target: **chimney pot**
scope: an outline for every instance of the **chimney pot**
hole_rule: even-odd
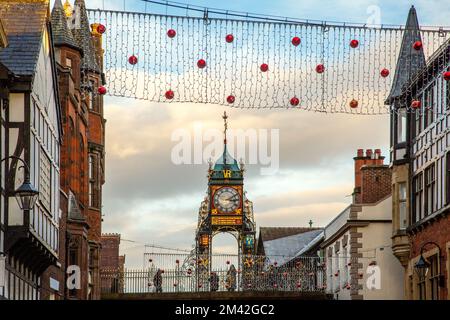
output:
[[[363,157],[364,155],[364,150],[362,149],[358,149],[357,152],[357,157]]]
[[[372,157],[372,149],[367,149],[366,152],[366,156],[370,158]]]

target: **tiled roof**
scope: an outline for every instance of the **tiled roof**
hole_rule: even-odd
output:
[[[320,229],[303,228],[308,231],[306,231],[288,236],[278,238],[271,240],[264,240],[263,244],[264,248],[265,255],[270,261],[272,263],[276,261],[279,265],[281,265],[293,259],[299,255],[299,253],[321,234],[324,232]]]
[[[53,37],[55,45],[66,45],[77,48],[78,47],[70,30],[67,23],[67,19],[65,15],[64,9],[62,5],[61,0],[56,0],[51,16],[52,28]]]
[[[5,48],[0,48],[0,61],[15,74],[21,76],[29,76],[34,75],[42,38],[42,34],[44,29],[48,12],[49,4],[49,0],[1,0],[0,5],[0,19],[2,20],[3,26],[7,35],[9,45]]]
[[[319,228],[297,227],[261,227],[260,230],[260,237],[264,242],[276,239],[290,236],[310,231],[315,230],[321,230],[323,229]]]
[[[423,50],[413,50],[412,47],[414,42],[423,40],[421,38],[419,25],[416,11],[414,7],[411,7],[408,16],[398,58],[394,77],[391,90],[389,96],[386,101],[387,104],[391,103],[393,99],[398,98],[402,93],[402,89],[405,84],[407,84],[410,79],[425,63],[425,58]]]
[[[86,7],[84,0],[76,0],[74,5],[80,9],[76,11],[80,14],[79,19],[79,26],[76,26],[72,31],[75,40],[78,46],[83,50],[84,54],[82,61],[82,67],[92,71],[100,73],[100,69],[96,61],[95,54],[95,50],[92,42],[89,22],[87,14]]]

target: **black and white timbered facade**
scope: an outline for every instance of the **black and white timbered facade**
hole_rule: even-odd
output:
[[[0,5],[0,17],[8,43],[0,48],[1,98],[1,159],[11,156],[21,157],[30,168],[30,181],[39,191],[39,198],[34,208],[29,211],[21,211],[14,197],[14,190],[23,183],[24,169],[16,159],[7,159],[1,163],[1,192],[0,249],[6,257],[4,276],[3,286],[0,286],[0,297],[8,299],[40,299],[40,276],[48,266],[57,264],[59,244],[58,240],[60,211],[59,206],[59,164],[61,127],[55,64],[47,1],[3,1]]]

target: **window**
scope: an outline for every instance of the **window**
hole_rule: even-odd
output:
[[[426,216],[430,214],[434,211],[434,200],[435,178],[435,168],[434,163],[427,168],[425,170],[425,206],[424,204],[425,210],[424,215]]]
[[[70,58],[66,58],[66,67],[72,68],[72,60]]]
[[[402,230],[406,229],[407,225],[407,210],[406,206],[407,196],[407,190],[405,181],[398,184],[399,188],[399,192],[398,196],[399,202],[399,229]]]
[[[438,255],[434,255],[427,260],[430,264],[429,268],[430,276],[429,280],[430,282],[431,300],[438,300],[439,298],[439,260]]]
[[[91,80],[90,82],[89,97],[89,110],[94,110],[94,91],[96,86],[94,81]]]
[[[450,204],[450,153],[449,151],[446,155],[446,182],[445,186],[446,198],[446,203],[449,204]]]
[[[423,217],[423,205],[422,207],[423,199],[423,176],[422,172],[421,172],[413,178],[414,197],[413,202],[413,217],[412,221],[416,222],[422,219]]]
[[[90,156],[89,154],[89,206],[93,207],[97,207],[98,205],[98,200],[96,187],[97,181],[95,171],[96,173],[96,168],[97,162],[95,157],[96,156],[91,154]]]
[[[406,119],[406,110],[403,108],[402,108],[398,110],[397,119],[397,143],[407,142],[406,141],[406,128],[407,124]]]
[[[434,106],[434,84],[424,91],[424,96],[425,118],[424,121],[424,128],[428,127],[433,121],[434,119],[434,114],[433,110]]]
[[[416,109],[418,110],[415,110],[415,135],[417,136],[419,135],[421,131],[422,121],[422,114],[420,109]]]
[[[39,198],[42,205],[50,212],[51,210],[51,165],[50,161],[42,149],[41,149],[40,154],[40,158],[39,191]]]

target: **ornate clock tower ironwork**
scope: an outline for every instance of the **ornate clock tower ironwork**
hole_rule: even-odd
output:
[[[230,233],[236,238],[238,245],[238,260],[239,268],[244,271],[247,264],[243,263],[243,256],[253,256],[255,249],[255,226],[253,214],[253,203],[247,199],[244,189],[244,165],[241,161],[240,165],[229,153],[227,147],[227,142],[228,116],[224,111],[224,149],[222,155],[214,164],[210,161],[208,173],[208,188],[207,195],[201,205],[199,212],[199,218],[196,236],[196,252],[198,268],[198,276],[208,276],[212,266],[212,238],[219,233]]]

